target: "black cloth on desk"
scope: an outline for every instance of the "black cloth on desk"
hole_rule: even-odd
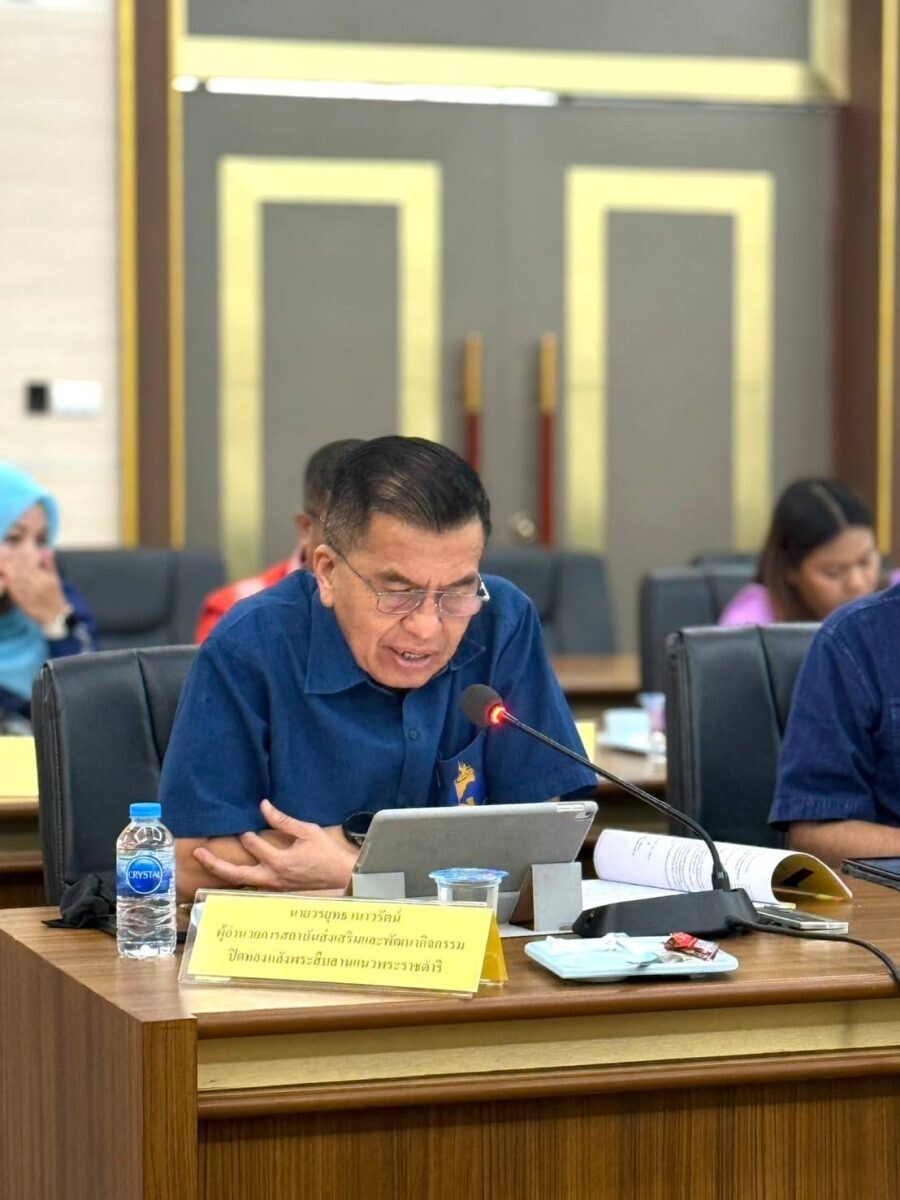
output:
[[[76,929],[95,928],[112,936],[116,934],[115,908],[116,904],[115,877],[111,872],[89,874],[65,888],[60,901],[60,918],[44,921],[45,925],[55,928],[72,928]]]
[[[46,926],[53,928],[82,929],[94,928],[115,937],[117,932],[116,917],[116,890],[115,875],[112,871],[89,874],[64,889],[60,902],[60,918],[43,921]],[[176,939],[182,945],[186,938],[186,931],[177,931]]]

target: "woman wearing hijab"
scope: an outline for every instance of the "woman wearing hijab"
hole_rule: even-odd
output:
[[[58,576],[52,548],[58,530],[58,508],[55,500],[34,479],[11,463],[0,462],[0,732],[29,732],[31,683],[45,659],[96,650],[96,625],[82,598]]]

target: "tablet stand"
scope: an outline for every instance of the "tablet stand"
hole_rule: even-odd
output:
[[[532,864],[508,919],[514,924],[532,924],[535,931],[552,932],[569,929],[582,910],[582,871],[580,862]],[[351,878],[351,895],[361,899],[405,899],[405,872],[354,873]],[[504,899],[509,893],[500,892],[500,916],[503,920]]]

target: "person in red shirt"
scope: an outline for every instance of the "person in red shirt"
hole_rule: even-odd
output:
[[[296,516],[295,521],[298,533],[298,542],[293,554],[285,561],[272,565],[259,574],[224,586],[208,594],[204,600],[195,633],[195,640],[199,643],[204,641],[218,622],[234,604],[281,581],[290,572],[308,567],[314,549],[324,541],[323,528],[325,510],[338,465],[347,454],[362,444],[362,439],[345,439],[326,443],[311,456],[305,469],[303,506]]]

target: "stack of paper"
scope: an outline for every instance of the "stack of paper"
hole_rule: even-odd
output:
[[[710,852],[703,842],[696,839],[620,830],[604,830],[598,839],[594,853],[594,864],[598,879],[584,881],[584,907],[676,893],[708,890],[710,886],[712,863]],[[841,900],[852,897],[850,890],[837,874],[814,856],[798,852],[717,842],[717,847],[733,887],[744,888],[754,902],[797,899]]]

